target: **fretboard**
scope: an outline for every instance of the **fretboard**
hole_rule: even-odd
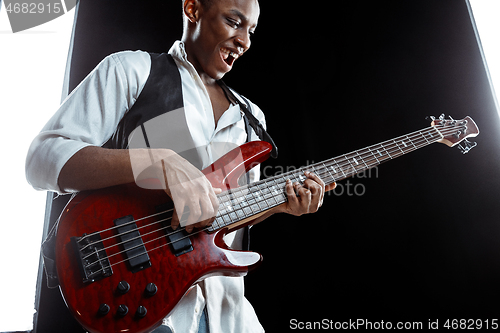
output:
[[[314,173],[320,177],[326,185],[345,179],[372,168],[386,161],[391,160],[440,140],[444,137],[434,126],[402,136],[343,155],[324,161],[271,177],[254,183],[230,190],[219,195],[219,209],[216,219],[208,231],[215,231],[264,212],[287,201],[285,186],[287,180],[302,183],[306,179],[304,172],[309,171]]]

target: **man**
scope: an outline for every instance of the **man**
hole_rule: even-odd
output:
[[[144,172],[164,179],[165,192],[174,200],[175,208],[172,227],[177,228],[181,222],[182,212],[189,208],[188,220],[182,223],[188,232],[211,224],[218,210],[217,194],[222,189],[214,189],[200,171],[169,145],[176,145],[175,139],[166,140],[165,146],[148,149],[108,149],[108,144],[132,112],[138,112],[138,107],[156,86],[150,82],[170,81],[167,77],[158,77],[156,70],[159,58],[144,52],[121,52],[107,57],[71,94],[33,142],[28,154],[26,165],[27,180],[36,188],[68,193],[140,181]],[[218,81],[231,70],[235,62],[249,50],[251,43],[250,39],[257,26],[260,10],[258,0],[183,0],[184,28],[182,41],[175,43],[169,52],[175,62],[181,79],[182,93],[181,117],[185,122],[184,135],[188,135],[194,147],[207,147],[201,159],[203,168],[213,162],[217,156],[229,150],[230,145],[223,144],[223,151],[208,149],[215,143],[243,144],[247,139],[259,140],[254,132],[246,133],[239,105],[227,96]],[[163,323],[175,332],[259,332],[263,331],[252,307],[245,298],[242,278],[211,277],[198,284],[183,298],[174,311]],[[317,211],[323,200],[325,185],[314,173],[306,173],[304,184],[287,182],[286,188],[288,199],[286,203],[272,209],[255,221],[257,223],[275,213],[282,212],[298,215]],[[241,248],[242,236],[238,230],[226,236],[225,241],[230,247]],[[254,116],[265,126],[264,115],[256,105],[251,104]],[[259,170],[255,167],[249,174],[250,181],[259,180]],[[169,96],[170,91],[156,91],[156,95]],[[173,131],[166,122],[164,133]],[[175,116],[178,111],[165,113]]]

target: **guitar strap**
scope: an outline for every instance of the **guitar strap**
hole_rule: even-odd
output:
[[[171,55],[165,53],[159,54],[151,52],[151,69],[150,74],[140,95],[134,104],[119,123],[116,130],[112,136],[102,147],[114,149],[129,149],[129,136],[136,129],[141,127],[147,147],[150,147],[148,138],[144,129],[144,123],[168,112],[183,108],[182,82],[177,66]],[[272,157],[277,158],[277,148],[272,139],[252,113],[251,103],[238,93],[240,99],[236,98],[232,91],[222,81],[218,81],[230,102],[239,104],[244,114],[245,127],[247,134],[247,142],[250,141],[250,135],[252,128],[260,139],[273,145]],[[47,279],[48,288],[55,288],[59,285],[55,261],[55,244],[58,222],[56,221],[43,243],[41,248]],[[249,250],[249,227],[245,227],[243,241],[243,249]],[[193,150],[187,152],[191,158],[186,158],[196,166],[200,166],[193,154]],[[179,142],[193,140],[187,135],[180,134]],[[187,128],[187,124],[180,124],[180,128]],[[184,152],[178,152],[181,156]]]
[[[226,85],[224,81],[218,80],[218,84],[220,85],[224,92],[227,98],[233,103],[239,104],[241,110],[243,111],[247,134],[248,137],[247,142],[251,140],[249,140],[250,127],[252,128],[260,139],[260,140],[265,141],[271,144],[273,148],[271,153],[271,157],[275,159],[278,157],[278,149],[276,145],[271,137],[264,128],[263,126],[254,115],[251,104],[243,95],[237,93],[240,98],[236,98],[231,89]]]

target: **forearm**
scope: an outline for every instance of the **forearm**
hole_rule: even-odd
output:
[[[121,149],[109,149],[93,146],[83,148],[79,151],[68,160],[60,172],[58,179],[59,186],[63,191],[70,192],[103,188],[111,186],[134,182],[140,173],[162,159],[166,158],[172,154],[171,150],[161,149],[135,149],[131,150]]]
[[[134,181],[131,167],[130,158],[127,150],[114,150],[93,146],[83,148],[69,159],[61,170],[58,179],[58,184],[62,191],[70,192],[102,188]]]

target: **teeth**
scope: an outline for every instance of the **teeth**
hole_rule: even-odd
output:
[[[239,54],[231,51],[227,49],[223,48],[222,47],[221,51],[228,55],[229,55],[235,59],[236,60],[239,56]]]

